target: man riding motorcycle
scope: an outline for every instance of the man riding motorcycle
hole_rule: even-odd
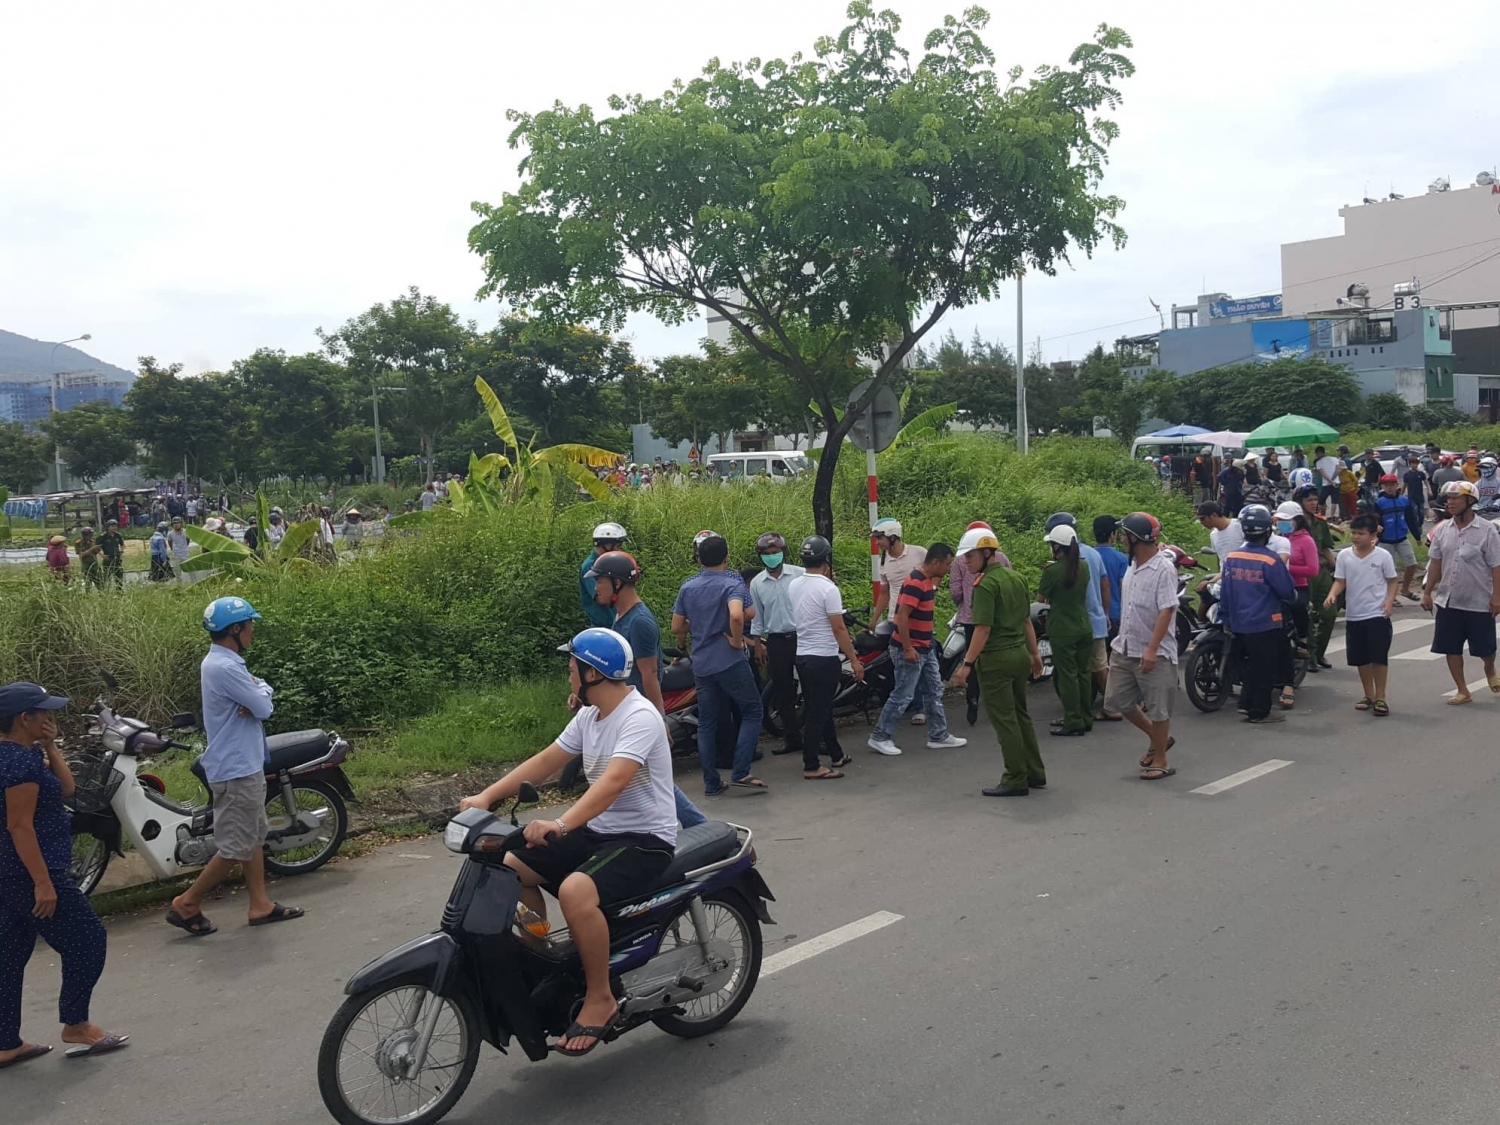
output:
[[[587,992],[574,1021],[554,1046],[562,1054],[577,1057],[591,1052],[611,1030],[620,1013],[610,985],[609,928],[601,906],[646,894],[671,863],[678,830],[672,787],[672,764],[666,731],[657,709],[628,683],[634,662],[629,642],[609,629],[588,628],[567,643],[570,683],[582,706],[556,741],[477,795],[463,799],[460,809],[487,808],[517,793],[522,782],[540,783],[562,769],[572,756],[582,756],[590,787],[565,813],[550,820],[536,820],[525,826],[526,849],[506,854],[505,863],[521,877],[525,905],[542,916],[546,909],[540,890],[544,887],[556,895],[583,965]]]

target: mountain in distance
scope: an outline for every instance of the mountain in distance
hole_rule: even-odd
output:
[[[136,377],[135,373],[100,360],[74,347],[66,345],[57,348],[53,357],[53,343],[38,340],[0,329],[0,381],[8,376],[33,377],[45,377],[59,372],[102,371],[117,379],[132,383]]]

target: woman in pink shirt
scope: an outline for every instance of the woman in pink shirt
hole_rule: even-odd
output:
[[[1309,618],[1309,581],[1318,575],[1321,565],[1317,545],[1311,534],[1308,518],[1299,505],[1292,501],[1278,507],[1276,514],[1276,525],[1278,533],[1288,537],[1291,547],[1288,565],[1296,592],[1296,600],[1290,611],[1298,636],[1298,659],[1306,659]],[[1282,709],[1292,709],[1295,701],[1293,685],[1287,684],[1282,691],[1279,702]]]

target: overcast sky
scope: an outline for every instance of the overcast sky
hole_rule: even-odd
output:
[[[675,76],[691,77],[708,58],[783,57],[844,26],[844,0],[776,0],[709,6],[650,0],[343,2],[25,4],[12,0],[1,9],[7,47],[0,85],[6,120],[0,159],[0,327],[50,341],[92,332],[91,353],[129,368],[144,353],[199,371],[222,368],[260,346],[314,350],[315,334],[415,285],[491,325],[498,310],[473,299],[482,275],[466,244],[471,200],[495,201],[517,181],[504,110],[586,102],[603,111],[609,93],[659,93]],[[1500,160],[1500,116],[1483,77],[1500,51],[1500,7],[1484,0],[1304,5],[1057,0],[1044,4],[993,4],[986,38],[1002,66],[1059,63],[1106,18],[1132,34],[1138,73],[1128,83],[1106,189],[1123,197],[1129,245],[1027,285],[1026,336],[1053,359],[1079,356],[1097,341],[1156,327],[1149,303],[1191,302],[1203,288],[1247,296],[1279,290],[1279,243],[1340,233],[1339,207],[1369,194],[1418,193],[1438,174],[1461,186]],[[941,327],[1014,341],[1015,307],[1011,299],[950,314]],[[670,329],[642,318],[629,333],[644,357],[693,349],[702,326]],[[956,2],[903,0],[904,37],[912,49]]]

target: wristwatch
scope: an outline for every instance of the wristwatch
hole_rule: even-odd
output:
[[[975,661],[968,660],[964,660],[962,665],[966,668],[972,669],[976,666]]]

